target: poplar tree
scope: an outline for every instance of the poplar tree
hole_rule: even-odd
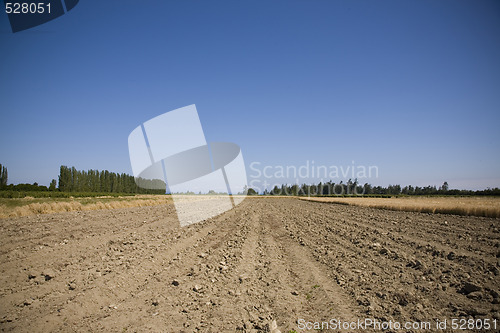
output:
[[[5,187],[7,186],[8,176],[7,168],[1,164],[0,165],[0,187]]]

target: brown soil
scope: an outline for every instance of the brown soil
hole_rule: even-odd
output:
[[[172,205],[49,214],[0,220],[0,329],[6,331],[217,332],[280,332],[299,331],[298,319],[319,322],[336,318],[346,321],[368,318],[399,322],[459,318],[487,318],[499,320],[500,264],[500,219],[412,213],[302,201],[291,198],[250,198],[231,211],[201,223],[180,228]]]

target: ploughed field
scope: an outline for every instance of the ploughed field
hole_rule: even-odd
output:
[[[172,205],[71,212],[0,219],[0,330],[10,331],[231,332],[298,332],[324,322],[334,324],[334,319],[349,322],[370,318],[382,322],[431,322],[456,319],[486,319],[500,327],[500,219],[479,217],[403,212],[298,200],[294,198],[248,198],[236,208],[204,222],[180,228]]]

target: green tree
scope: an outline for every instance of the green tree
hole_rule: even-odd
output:
[[[280,193],[281,191],[280,189],[276,184],[271,192],[271,195],[278,195],[282,194]]]
[[[53,178],[49,186],[49,191],[55,191],[56,189],[56,180],[54,179]]]
[[[1,164],[0,165],[0,187],[5,187],[7,186],[8,176],[7,168]]]
[[[247,193],[247,195],[257,195],[258,193],[252,188],[248,188]]]
[[[66,166],[61,166],[60,168],[59,181],[59,190],[62,192],[67,192],[71,191],[71,173],[70,169]]]

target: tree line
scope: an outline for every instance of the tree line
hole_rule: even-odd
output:
[[[117,173],[106,170],[101,171],[97,170],[77,170],[75,167],[61,166],[57,182],[54,178],[50,183],[49,187],[41,185],[37,183],[29,184],[23,183],[14,185],[14,184],[7,185],[7,167],[0,165],[0,189],[4,190],[29,192],[44,191],[56,191],[70,193],[118,193],[157,194],[165,194],[166,190],[166,184],[161,180],[149,180],[137,178],[146,188],[139,187],[136,183],[136,179],[132,176],[124,173]]]
[[[258,193],[253,188],[248,188],[248,195],[258,195],[256,194],[271,195],[300,196],[343,196],[348,195],[386,196],[403,195],[496,195],[500,195],[500,188],[495,188],[475,191],[467,190],[450,189],[446,180],[440,187],[432,186],[427,186],[423,187],[408,185],[403,187],[400,185],[390,185],[386,187],[380,186],[376,186],[366,183],[362,185],[358,183],[357,178],[353,181],[350,179],[346,182],[341,181],[337,183],[331,181],[324,183],[312,184],[314,185],[304,184],[300,185],[294,184],[293,185],[283,184],[281,186],[275,185],[272,190],[265,189],[262,193]]]
[[[166,194],[166,183],[161,180],[148,180],[140,178],[136,179],[132,176],[124,173],[117,173],[106,170],[78,170],[74,167],[61,166],[57,182],[54,178],[50,183],[49,187],[36,184],[7,184],[8,178],[8,172],[6,167],[0,164],[0,189],[5,190],[30,192],[45,191],[71,193],[110,193],[139,194]],[[476,191],[468,190],[450,189],[446,180],[440,187],[432,186],[421,187],[409,185],[402,187],[401,185],[375,186],[368,183],[360,185],[356,178],[353,182],[350,178],[347,182],[341,181],[337,183],[331,181],[315,184],[291,184],[276,185],[272,190],[265,189],[261,194],[251,188],[246,188],[248,195],[258,195],[311,196],[335,196],[356,195],[379,196],[412,195],[493,195],[500,196],[500,188],[491,188]],[[138,181],[143,187],[137,186]]]
[[[160,180],[150,180],[140,179],[141,184],[150,183],[155,183],[154,186],[146,186],[157,188],[155,189],[148,189],[137,186],[135,177],[124,173],[119,174],[106,170],[100,171],[91,169],[87,171],[83,170],[78,170],[74,167],[61,166],[60,171],[58,185],[58,190],[64,192],[89,192],[112,193],[130,193],[165,194],[166,190],[166,184]],[[53,185],[55,188],[55,180],[54,179],[48,189]]]

